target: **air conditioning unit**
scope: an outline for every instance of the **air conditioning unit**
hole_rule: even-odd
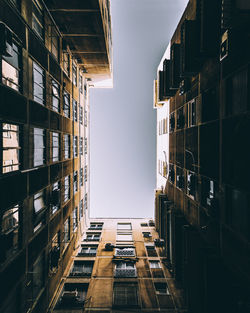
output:
[[[9,57],[13,56],[13,47],[12,32],[4,23],[0,22],[0,55],[6,56]]]
[[[159,247],[163,247],[165,242],[165,240],[163,239],[156,239],[154,240],[155,246]]]
[[[113,251],[114,247],[115,246],[111,243],[106,243],[105,246],[105,250],[108,251]]]

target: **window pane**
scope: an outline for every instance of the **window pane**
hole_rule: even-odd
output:
[[[19,71],[15,68],[9,64],[4,60],[2,60],[2,82],[9,87],[13,88],[14,90],[19,91]]]

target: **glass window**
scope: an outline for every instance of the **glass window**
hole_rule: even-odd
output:
[[[135,249],[132,247],[117,247],[116,250],[115,255],[118,256],[135,256]]]
[[[70,135],[66,134],[64,136],[64,158],[66,159],[70,158]]]
[[[73,222],[73,231],[74,233],[77,229],[78,223],[78,208],[76,207],[73,211],[73,220],[72,218]]]
[[[73,139],[73,151],[74,157],[77,157],[78,155],[78,136],[74,136]]]
[[[65,244],[69,242],[70,240],[70,217],[68,217],[64,223],[64,242]]]
[[[188,103],[188,125],[189,127],[197,125],[196,124],[196,99],[194,99]]]
[[[157,257],[157,253],[154,246],[146,246],[147,253],[149,257]]]
[[[82,246],[80,252],[77,254],[80,256],[96,256],[97,248],[97,246]]]
[[[60,138],[59,133],[53,132],[52,135],[52,162],[54,162],[59,161],[59,157],[60,143]]]
[[[46,219],[45,211],[46,207],[46,195],[45,190],[44,190],[37,193],[33,196],[33,211],[34,209],[33,222],[34,227],[33,229],[34,233],[38,231],[45,223]]]
[[[60,206],[60,199],[61,195],[60,186],[60,182],[57,182],[52,185],[51,202],[51,214],[53,214],[57,212],[59,210]]]
[[[154,284],[156,292],[156,294],[168,294],[168,295],[170,294],[166,283],[159,283],[161,282],[157,283],[159,282],[155,283]]]
[[[87,277],[91,276],[92,271],[93,267],[93,262],[79,261],[74,261],[73,267],[71,271],[70,276],[87,276]]]
[[[89,229],[91,229],[102,230],[103,224],[104,223],[90,223],[90,225]]]
[[[87,233],[86,236],[86,240],[89,241],[99,241],[100,239],[100,237],[101,233]]]
[[[117,241],[133,241],[132,234],[117,234]]]
[[[2,124],[2,145],[3,149],[2,156],[2,171],[3,173],[7,173],[12,171],[16,171],[20,169],[20,156],[19,152],[21,148],[20,147],[20,138],[19,126],[11,124],[3,123]]]
[[[75,64],[73,64],[72,67],[72,77],[73,83],[76,87],[77,85],[77,68]]]
[[[78,119],[77,117],[78,117],[77,102],[77,101],[73,99],[73,119],[76,123]]]
[[[43,69],[37,64],[33,61],[33,100],[43,105],[45,104],[45,73]]]
[[[51,79],[52,97],[52,109],[57,112],[60,112],[60,91],[59,84],[53,79]]]
[[[34,166],[39,166],[45,164],[45,130],[43,129],[38,128],[34,128],[33,133],[34,131]]]
[[[151,268],[157,268],[155,269],[160,268],[161,268],[160,263],[159,261],[149,261],[150,267]]]
[[[51,25],[50,28],[50,33],[51,45],[50,50],[52,54],[53,54],[56,59],[57,60],[58,60],[59,52],[58,54],[59,50],[59,38],[57,33],[55,29],[55,26]]]
[[[61,296],[59,298],[55,308],[58,309],[73,309],[77,308],[82,309],[82,308],[87,300],[86,298],[87,294],[88,286],[87,284],[75,283],[65,283]]]
[[[44,258],[44,254],[42,253],[35,261],[31,270],[32,280],[32,299],[34,300],[39,294],[41,290],[44,285],[44,275],[45,269]]]
[[[84,182],[87,182],[87,166],[84,166]]]
[[[64,181],[64,202],[68,201],[70,198],[70,176],[65,176]]]
[[[41,3],[37,0],[33,0],[32,3],[32,27],[33,29],[40,38],[43,39],[44,33],[44,26],[43,9]]]
[[[84,110],[84,126],[87,127],[88,118],[87,115],[87,110]]]
[[[63,68],[66,74],[69,76],[70,70],[70,57],[69,53],[65,52],[64,54],[63,52]]]
[[[115,306],[119,306],[123,307],[126,306],[137,306],[138,304],[138,289],[136,284],[114,283],[114,287],[113,304]]]
[[[19,206],[17,205],[10,209],[9,209],[3,213],[1,221],[1,236],[4,241],[5,244],[1,247],[2,252],[4,257],[8,258],[8,256],[15,252],[16,252],[19,247],[20,234],[19,223]]]
[[[78,190],[78,171],[74,171],[73,180],[73,190],[75,194]]]
[[[85,136],[84,141],[84,154],[87,154],[88,150],[88,146],[87,139]]]
[[[83,123],[83,108],[81,105],[79,108],[79,120],[82,125]]]
[[[132,227],[131,223],[117,223],[117,229],[120,230],[131,230],[132,228]]]
[[[83,199],[81,199],[79,205],[80,218],[84,217],[83,216]]]
[[[8,86],[17,91],[20,91],[20,73],[21,67],[20,50],[17,45],[16,46],[13,42],[13,55],[8,57],[6,56],[2,56],[2,83]]]
[[[83,155],[83,137],[80,137],[80,147],[79,145],[80,154]]]
[[[80,186],[83,186],[83,168],[81,168],[80,171]]]
[[[144,232],[142,233],[144,238],[151,238],[152,236],[150,232]]]
[[[87,192],[84,197],[84,210],[86,211],[88,208],[88,197]]]
[[[82,75],[79,75],[79,85],[80,93],[83,93],[83,79]]]
[[[65,117],[71,118],[70,117],[70,97],[69,92],[68,94],[65,90],[64,92],[63,99],[63,109]]]

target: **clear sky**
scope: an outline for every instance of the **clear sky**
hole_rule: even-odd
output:
[[[156,69],[176,27],[188,1],[184,0],[111,0],[111,12],[113,32],[114,78],[114,89],[90,89],[90,217],[153,217],[154,205],[154,198],[156,158],[156,113],[153,109],[153,81],[156,76]]]

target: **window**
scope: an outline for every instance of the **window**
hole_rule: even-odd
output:
[[[65,90],[63,96],[63,106],[64,116],[70,118],[70,97],[69,92],[68,94]]]
[[[196,124],[196,99],[194,99],[188,103],[188,125],[189,127],[197,125]]]
[[[70,240],[70,217],[68,217],[64,223],[64,243],[67,244]]]
[[[74,136],[73,139],[73,153],[74,157],[77,157],[78,155],[78,136]]]
[[[77,68],[75,64],[73,62],[72,69],[72,80],[74,85],[77,86]]]
[[[34,167],[39,166],[45,164],[45,150],[46,152],[45,145],[45,129],[35,128],[33,129],[34,137]]]
[[[80,137],[80,149],[79,147],[80,150],[80,154],[83,155],[83,137]]]
[[[20,138],[19,126],[12,124],[3,123],[1,124],[2,132],[2,146],[3,150],[2,155],[2,173],[6,173],[19,170],[20,168],[20,156],[19,152],[21,148],[20,147]]]
[[[60,206],[60,198],[61,194],[60,189],[60,182],[57,182],[52,185],[51,202],[51,213],[52,215],[56,213],[59,210]]]
[[[70,136],[69,134],[65,134],[64,137],[64,158],[66,159],[70,158]]]
[[[79,253],[78,252],[78,256],[86,256],[90,257],[94,256],[92,257],[96,256],[97,250],[97,246],[81,246],[81,249]]]
[[[89,195],[85,194],[84,199],[84,210],[86,211],[88,208],[88,196]]]
[[[146,223],[141,223],[141,227],[148,227],[148,224]]]
[[[76,123],[78,119],[77,117],[78,115],[77,105],[77,101],[73,99],[73,119]]]
[[[64,179],[64,202],[68,201],[70,198],[70,176],[66,176]]]
[[[142,232],[144,238],[151,238],[152,236],[150,232]]]
[[[83,108],[81,105],[79,108],[79,118],[80,124],[83,124]]]
[[[87,85],[85,80],[84,85],[84,97],[86,100],[87,96]]]
[[[32,276],[31,283],[32,284],[30,290],[31,290],[31,294],[30,298],[34,301],[39,294],[44,285],[44,278],[45,266],[44,253],[42,253],[36,260],[33,265],[30,271]]]
[[[33,198],[33,212],[34,212],[33,216],[33,220],[34,230],[33,228],[34,233],[41,229],[44,224],[45,224],[46,218],[46,211],[45,213],[46,205],[46,191],[44,190],[35,194]]]
[[[150,267],[150,268],[157,269],[161,268],[160,262],[158,261],[149,261]]]
[[[65,283],[62,293],[56,305],[55,309],[62,309],[66,308],[70,309],[81,308],[83,307],[86,299],[88,286],[87,284],[75,283]]]
[[[32,0],[32,27],[33,29],[40,38],[43,39],[44,33],[44,24],[43,13],[43,9],[41,3],[37,0]]]
[[[86,240],[89,241],[99,241],[100,239],[101,233],[87,233],[86,236]]]
[[[118,256],[135,256],[135,249],[132,247],[117,247],[116,250],[115,255]]]
[[[117,239],[115,240],[120,241],[133,241],[132,234],[117,234]]]
[[[70,276],[81,276],[90,277],[92,272],[93,266],[93,262],[79,261],[74,261],[73,267],[71,271]]]
[[[76,207],[73,211],[73,232],[76,232],[78,224],[78,208]]]
[[[90,225],[89,229],[98,230],[102,230],[103,224],[104,223],[90,223]]]
[[[154,246],[146,246],[146,250],[147,250],[148,257],[157,257],[157,253]]]
[[[50,41],[51,45],[50,50],[52,54],[53,54],[57,61],[58,61],[59,51],[59,40],[58,35],[55,29],[55,26],[51,25],[50,28]]]
[[[60,231],[58,231],[54,236],[52,239],[51,245],[51,249],[49,255],[49,263],[50,269],[51,269],[53,273],[55,273],[54,269],[57,269],[60,257]]]
[[[87,127],[87,122],[88,121],[87,114],[87,110],[84,110],[84,126]]]
[[[74,171],[73,180],[73,190],[75,194],[78,190],[78,171]]]
[[[88,150],[87,138],[85,136],[84,141],[84,154],[87,154]]]
[[[155,286],[156,294],[165,294],[169,295],[170,294],[166,283],[157,282],[157,284],[155,281],[154,286]]]
[[[79,205],[80,218],[84,217],[83,216],[83,199],[81,199]]]
[[[2,56],[2,83],[13,89],[17,91],[20,91],[21,87],[20,86],[20,73],[21,67],[20,50],[17,45],[16,46],[13,42],[13,55],[8,57],[6,56]]]
[[[174,132],[175,130],[175,112],[172,112],[170,115],[170,132]]]
[[[63,52],[63,68],[65,73],[69,76],[70,72],[70,57],[69,53],[65,52],[64,54]]]
[[[115,277],[126,277],[130,278],[138,276],[137,275],[136,270],[134,262],[118,262],[115,269]]]
[[[187,195],[188,195],[193,199],[195,199],[196,191],[196,174],[190,171],[187,171]]]
[[[87,166],[84,166],[84,182],[87,182]]]
[[[83,168],[81,168],[80,171],[80,186],[83,186]]]
[[[131,223],[117,223],[117,229],[120,230],[131,230],[132,228]]]
[[[130,307],[137,306],[138,304],[138,289],[137,284],[131,284],[133,283],[128,284],[122,283],[114,283],[114,284],[113,305],[116,306],[124,307],[125,306]]]
[[[8,258],[9,255],[15,252],[16,252],[19,247],[20,236],[19,221],[19,206],[17,205],[10,209],[9,209],[3,213],[1,221],[1,236],[3,240],[4,243],[1,248],[1,253],[3,253],[3,258]],[[1,261],[2,257],[0,260]]]
[[[60,161],[59,160],[59,154],[60,140],[59,133],[53,132],[52,133],[52,162]]]
[[[79,85],[80,93],[83,93],[83,79],[82,75],[79,75]]]
[[[33,60],[33,100],[43,105],[45,104],[45,73],[43,69],[36,63]]]
[[[52,102],[51,100],[52,104],[52,109],[57,112],[60,112],[60,91],[59,84],[53,79],[51,79],[51,86]]]

